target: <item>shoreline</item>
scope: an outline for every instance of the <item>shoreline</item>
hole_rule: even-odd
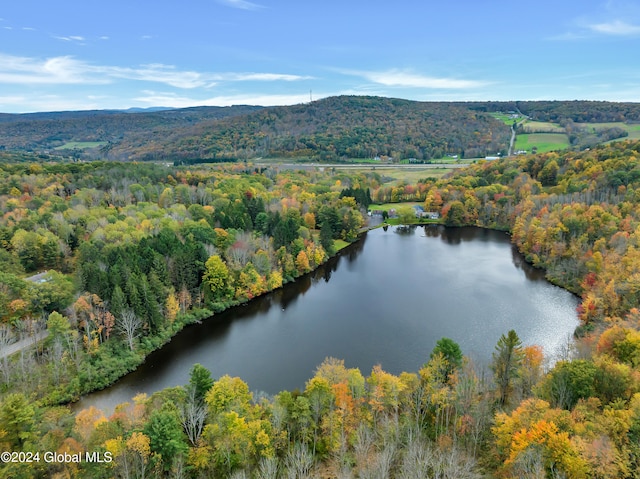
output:
[[[94,389],[83,394],[77,398],[64,404],[76,412],[78,411],[77,404],[84,398],[98,392],[108,389],[116,384],[120,380],[126,376],[136,371],[140,366],[146,362],[149,356],[160,350],[164,347],[189,326],[211,320],[223,312],[228,313],[233,312],[234,308],[244,307],[257,300],[277,291],[288,285],[295,283],[304,278],[316,272],[322,267],[326,267],[328,263],[339,260],[341,256],[349,254],[351,247],[356,246],[366,235],[368,231],[386,226],[403,226],[401,225],[390,225],[385,223],[381,223],[376,225],[368,227],[359,232],[358,237],[355,241],[343,247],[337,251],[323,263],[312,270],[302,275],[296,277],[294,280],[284,284],[280,287],[266,292],[251,299],[240,302],[229,306],[223,310],[208,315],[202,314],[203,310],[198,310],[200,319],[195,319],[182,325],[181,328],[152,350],[145,354],[143,358],[132,368],[125,373],[121,375],[104,387]],[[433,225],[447,227],[440,222],[430,222],[426,223],[415,223],[404,226],[422,226]],[[502,232],[511,235],[508,231],[499,229],[482,227],[475,225],[465,225],[465,227],[469,227]],[[563,289],[581,299],[576,293],[569,290],[556,282],[549,281],[545,273],[545,279],[554,285]],[[534,268],[545,271],[544,269],[535,266],[525,258],[519,250],[518,252],[525,260],[527,264]],[[573,333],[574,338],[575,336],[580,324]]]
[[[194,318],[181,324],[180,328],[173,333],[156,347],[145,353],[135,365],[103,387],[89,390],[68,401],[54,402],[45,402],[44,404],[50,406],[67,406],[74,410],[74,405],[78,403],[85,397],[97,392],[103,391],[113,386],[120,380],[137,370],[141,365],[145,363],[148,357],[154,353],[160,350],[172,341],[176,336],[189,327],[211,320],[223,312],[228,313],[234,309],[243,307],[260,298],[262,298],[281,289],[287,285],[292,284],[305,277],[315,272],[322,267],[326,266],[330,261],[337,260],[343,255],[348,253],[350,248],[360,242],[370,229],[359,232],[356,240],[338,249],[333,255],[329,257],[321,264],[310,271],[296,277],[291,281],[284,283],[279,287],[260,294],[250,299],[235,302],[235,301],[220,311],[213,311],[205,308],[193,309],[186,313],[183,313],[182,317],[194,315]]]

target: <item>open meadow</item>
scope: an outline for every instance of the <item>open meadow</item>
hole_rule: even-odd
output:
[[[565,133],[565,128],[556,123],[536,121],[527,121],[523,124],[522,128],[525,133]]]
[[[568,137],[566,134],[558,133],[531,133],[527,134],[521,134],[517,135],[515,146],[515,150],[524,150],[531,154],[533,148],[536,147],[538,153],[542,153],[564,149],[570,146]]]
[[[628,132],[630,134],[628,136],[621,139],[640,139],[640,124],[630,124],[622,122],[606,122],[602,123],[583,123],[577,124],[581,127],[585,128],[590,129],[591,132],[595,132],[612,128],[620,128]],[[617,140],[610,140],[613,141],[619,141]]]

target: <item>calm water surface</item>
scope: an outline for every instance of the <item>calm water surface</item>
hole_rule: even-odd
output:
[[[501,334],[514,328],[525,344],[541,344],[547,356],[557,355],[578,323],[576,312],[577,297],[547,282],[542,271],[533,269],[511,245],[505,233],[474,228],[445,228],[440,225],[406,229],[393,227],[371,231],[358,243],[317,271],[276,292],[187,328],[162,349],[149,356],[145,364],[110,388],[85,397],[76,407],[96,406],[107,410],[141,392],[150,394],[163,388],[186,384],[192,364],[201,363],[216,377],[226,374],[243,378],[251,389],[274,394],[285,389],[303,388],[317,366],[328,356],[344,359],[347,367],[359,367],[366,376],[377,363],[389,372],[416,371],[426,362],[437,340],[445,335],[457,341],[465,354],[482,363],[488,361]]]

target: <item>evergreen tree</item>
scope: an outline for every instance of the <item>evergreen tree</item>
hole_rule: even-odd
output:
[[[499,401],[502,405],[506,404],[512,387],[512,383],[517,374],[523,358],[523,350],[521,341],[517,334],[514,330],[510,330],[505,337],[504,333],[500,338],[495,348],[495,352],[492,355],[492,361],[491,368],[494,373],[494,379],[498,387],[499,397]]]
[[[109,310],[115,317],[119,317],[124,309],[127,307],[126,299],[124,293],[118,284],[116,285],[113,291],[109,305]]]
[[[441,354],[446,362],[446,376],[449,377],[454,371],[462,366],[462,361],[463,357],[461,349],[458,343],[447,337],[443,337],[436,342],[436,345],[431,353],[430,359],[439,354]]]

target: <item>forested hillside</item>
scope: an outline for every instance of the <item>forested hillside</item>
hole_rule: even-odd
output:
[[[280,172],[241,165],[167,168],[149,164],[8,164],[0,170],[2,288],[0,298],[3,337],[28,334],[45,321],[50,335],[40,349],[1,361],[0,442],[6,451],[109,452],[111,463],[5,464],[2,471],[6,477],[218,477],[251,478],[305,477],[596,478],[639,478],[640,463],[640,142],[626,141],[581,152],[550,153],[483,162],[439,180],[425,180],[416,185],[385,186],[375,173],[351,176],[329,172]],[[550,280],[581,295],[580,327],[575,341],[560,358],[547,358],[538,346],[522,346],[516,331],[506,331],[498,342],[488,371],[472,363],[452,340],[443,337],[420,370],[393,375],[376,366],[370,373],[348,368],[338,359],[326,359],[302,391],[282,392],[272,397],[254,395],[241,378],[212,378],[202,366],[194,365],[188,384],[134,400],[107,417],[93,408],[72,416],[66,408],[51,407],[52,403],[108,382],[193,319],[274,288],[321,263],[340,241],[355,239],[362,220],[358,202],[388,196],[390,201],[424,201],[425,210],[439,212],[447,226],[474,225],[511,231],[513,242],[531,263],[545,269]],[[45,283],[27,281],[28,274],[45,268],[51,270]]]
[[[128,113],[121,111],[110,111],[106,110],[69,112],[37,113],[17,115],[0,114],[0,150],[47,151],[64,145],[68,142],[104,142],[108,144],[118,143],[126,139],[136,144],[157,136],[164,136],[174,128],[191,125],[207,120],[224,118],[230,116],[246,114],[261,108],[250,106],[235,106],[231,107],[203,107],[147,112]],[[90,152],[94,156],[101,157],[100,152]]]
[[[65,145],[69,142],[105,142],[100,148],[87,152],[91,157],[124,160],[156,160],[171,161],[187,159],[242,159],[260,157],[300,157],[334,161],[346,158],[371,158],[384,155],[397,158],[431,159],[453,154],[463,157],[476,157],[508,151],[509,128],[491,117],[450,103],[429,103],[385,98],[344,96],[329,98],[308,104],[262,109],[258,107],[200,108],[143,113],[101,112],[77,112],[7,116],[0,124],[0,149],[41,151]]]
[[[334,161],[353,158],[372,158],[376,156],[389,156],[399,159],[410,158],[425,159],[440,158],[448,154],[455,154],[461,157],[475,157],[507,151],[509,138],[509,128],[489,116],[447,103],[431,103],[374,97],[342,96],[294,106],[268,108],[244,117],[237,117],[218,122],[206,122],[189,129],[180,129],[167,138],[155,138],[146,144],[132,148],[125,143],[113,148],[109,154],[117,156],[124,149],[134,159],[183,159],[201,158],[222,159],[226,158],[239,159],[259,157],[302,157]]]
[[[579,101],[523,101],[501,102],[459,102],[455,104],[476,110],[490,112],[497,112],[518,111],[534,120],[558,123],[569,120],[579,123],[620,122],[635,123],[640,122],[640,103],[630,103],[595,101]]]
[[[494,112],[519,112],[534,120],[556,123],[565,128],[573,147],[582,148],[626,135],[614,124],[606,134],[600,131],[587,139],[579,138],[582,130],[576,123],[621,122],[628,124],[640,121],[640,105],[635,103],[569,101],[543,102],[418,102],[398,99],[358,96],[340,96],[292,106],[264,108],[251,106],[205,107],[145,112],[94,111],[0,115],[0,149],[44,152],[63,147],[66,154],[81,158],[124,160],[198,161],[233,161],[264,157],[312,159],[316,161],[340,161],[357,158],[391,157],[397,160],[412,158],[425,161],[454,154],[461,158],[475,158],[508,153],[510,128],[487,113]]]

